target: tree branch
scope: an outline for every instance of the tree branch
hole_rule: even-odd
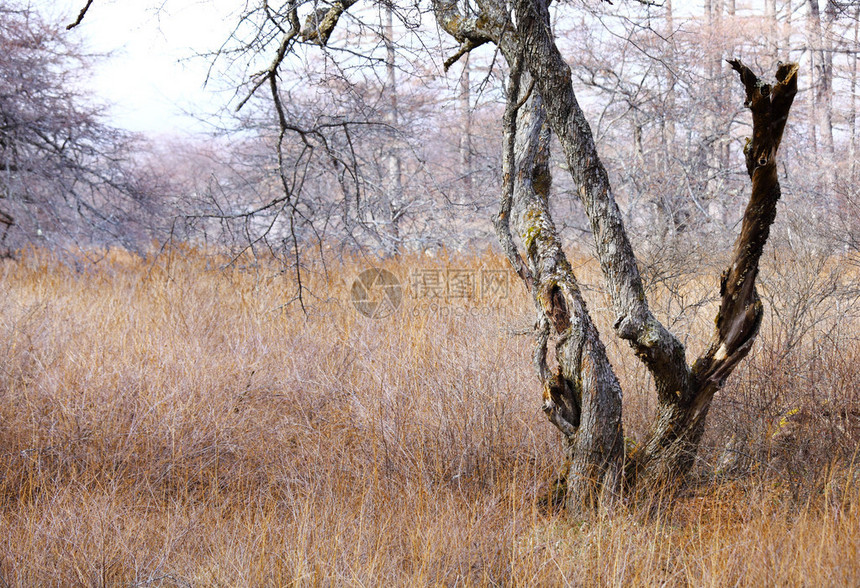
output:
[[[66,26],[66,30],[70,30],[81,24],[93,2],[93,0],[87,0],[86,5],[82,8],[74,22]]]
[[[500,43],[499,30],[495,36],[488,26],[492,19],[486,18],[482,13],[481,17],[469,18],[459,12],[456,0],[432,0],[434,16],[438,25],[449,34],[461,43],[461,48],[456,57],[457,59],[470,50],[487,42]],[[457,60],[450,58],[446,69]],[[467,50],[463,52],[463,47],[473,45]],[[501,23],[503,28],[505,23]]]
[[[517,131],[517,114],[525,100],[519,100],[522,69],[522,58],[512,63],[509,78],[508,98],[503,120],[504,133],[503,168],[503,187],[499,213],[494,221],[494,226],[501,245],[514,269],[523,281],[530,293],[533,287],[533,277],[514,243],[510,227],[510,217],[514,195],[515,145],[515,139]],[[532,95],[530,90],[526,96]]]
[[[268,82],[277,89],[277,76],[278,70],[281,64],[290,50],[300,32],[300,27],[296,3],[295,0],[290,1],[290,9],[288,15],[288,19],[290,23],[290,29],[283,34],[278,50],[272,62],[268,68],[255,76],[257,79],[251,89],[246,96],[237,106],[236,111],[240,111],[262,85]],[[279,108],[279,102],[276,96],[274,97],[279,118],[282,128],[286,123],[282,109]]]
[[[469,53],[474,49],[488,42],[487,40],[474,41],[467,38],[461,45],[461,46],[457,52],[446,60],[443,64],[444,71],[448,71],[453,64],[457,62],[460,58]]]
[[[306,19],[304,27],[301,32],[301,39],[304,41],[310,41],[322,46],[326,46],[330,37],[343,13],[358,1],[356,0],[342,0],[334,2],[330,8],[320,8],[310,14]]]
[[[758,332],[763,311],[755,286],[761,256],[776,214],[776,206],[781,194],[776,165],[776,155],[793,100],[797,92],[797,64],[779,64],[774,85],[766,84],[739,60],[730,60],[730,64],[738,72],[746,93],[745,105],[751,110],[753,121],[753,132],[744,149],[747,169],[752,181],[752,193],[744,214],[741,231],[735,243],[732,262],[722,275],[720,288],[721,304],[715,320],[716,328],[709,348],[694,364],[693,372],[695,380],[703,385],[707,383],[716,391],[738,363],[748,352]]]

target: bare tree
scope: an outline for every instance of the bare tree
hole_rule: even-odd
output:
[[[749,350],[759,329],[762,308],[754,287],[759,261],[780,194],[775,158],[796,88],[796,65],[781,65],[775,85],[764,82],[737,60],[730,64],[741,76],[753,118],[753,134],[746,150],[747,169],[754,185],[731,264],[723,275],[716,332],[705,354],[688,366],[683,345],[650,312],[635,258],[605,170],[598,155],[591,131],[573,91],[570,69],[558,49],[551,33],[548,4],[539,0],[518,0],[512,20],[502,4],[485,3],[478,19],[464,19],[453,5],[439,0],[433,5],[440,25],[465,46],[496,42],[511,67],[505,134],[505,187],[497,227],[503,246],[539,307],[537,364],[545,389],[544,411],[562,433],[567,453],[567,505],[576,509],[620,490],[622,478],[621,390],[586,308],[569,263],[564,257],[548,207],[550,180],[547,159],[549,132],[557,135],[592,228],[595,246],[616,317],[614,328],[617,335],[627,340],[650,371],[657,387],[658,409],[650,439],[639,451],[627,456],[629,478],[668,484],[686,476],[692,466],[713,395]],[[550,368],[546,362],[549,337],[555,338],[557,366]],[[511,216],[522,245],[517,247],[509,231]]]
[[[462,178],[463,191],[464,195],[470,195],[473,187],[472,174],[472,152],[473,148],[472,127],[471,82],[469,55],[462,57],[462,70],[460,76],[460,93],[459,97],[462,120],[462,134],[459,141],[460,165],[460,174]]]
[[[384,17],[383,35],[386,51],[385,63],[386,67],[386,75],[385,92],[387,99],[387,121],[392,129],[397,129],[399,125],[398,90],[396,68],[396,55],[393,24],[394,18],[394,12],[391,5],[383,5]],[[398,226],[404,212],[402,176],[402,163],[396,140],[389,145],[387,157],[388,172],[387,185],[387,196],[393,245],[392,249],[395,253],[400,246],[400,238]]]
[[[857,175],[857,158],[858,152],[857,145],[858,141],[857,132],[857,96],[858,92],[857,59],[853,59],[851,64],[849,76],[850,83],[849,87],[850,103],[848,120],[850,137],[849,152],[849,183],[853,184]],[[860,6],[856,6],[854,12],[853,17],[854,21],[853,26],[853,45],[860,48]]]
[[[52,245],[118,242],[135,249],[149,233],[145,225],[137,222],[141,218],[154,216],[155,206],[147,186],[150,180],[135,172],[135,163],[130,154],[131,137],[101,122],[99,110],[80,89],[88,65],[80,50],[63,38],[58,28],[44,21],[34,11],[13,2],[0,2],[0,200],[0,222],[3,226],[3,243],[12,250],[28,242],[41,242]]]

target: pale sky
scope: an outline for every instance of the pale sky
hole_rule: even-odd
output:
[[[214,113],[229,100],[232,94],[218,91],[218,83],[203,88],[209,62],[205,59],[192,57],[197,53],[217,49],[229,35],[236,21],[235,10],[244,3],[233,0],[95,0],[83,22],[67,34],[84,42],[87,50],[111,55],[96,62],[91,90],[100,99],[112,104],[111,121],[115,126],[134,131],[158,134],[183,134],[207,129],[206,125],[182,114],[182,109],[199,112],[204,115]],[[50,20],[56,16],[65,17],[64,24],[72,22],[87,0],[33,0],[32,5]]]
[[[204,117],[218,112],[233,97],[232,86],[215,76],[207,88],[203,86],[210,63],[196,54],[217,49],[229,36],[245,3],[241,0],[94,0],[82,24],[65,34],[83,42],[89,51],[111,55],[98,60],[94,68],[91,90],[97,99],[112,104],[110,123],[132,131],[156,134],[182,134],[209,129],[207,125],[183,114],[183,110],[195,112]],[[58,19],[64,24],[72,22],[87,0],[30,0],[32,6],[50,20]]]

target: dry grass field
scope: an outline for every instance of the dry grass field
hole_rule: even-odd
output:
[[[531,367],[530,304],[514,281],[491,297],[430,301],[433,279],[452,280],[451,267],[477,282],[507,264],[489,254],[472,258],[405,258],[382,263],[408,286],[402,306],[390,317],[371,319],[358,314],[350,301],[351,280],[372,261],[342,261],[308,270],[307,316],[294,302],[292,277],[261,265],[225,269],[214,260],[182,250],[146,261],[115,251],[95,264],[57,261],[37,251],[1,263],[0,282],[0,586],[226,586],[336,585],[701,586],[860,586],[860,470],[855,462],[860,358],[854,272],[776,261],[762,271],[764,296],[771,309],[755,349],[717,398],[699,469],[701,481],[673,501],[621,504],[584,521],[546,510],[541,499],[560,456],[555,430],[539,411],[540,393]],[[718,269],[707,277],[652,271],[652,304],[669,324],[686,335],[690,355],[706,344]],[[646,433],[653,400],[644,370],[609,334],[607,312],[598,289],[586,292],[625,387],[625,422],[631,445]],[[598,284],[591,261],[583,257],[578,271],[587,283]],[[808,278],[780,275],[799,266]]]

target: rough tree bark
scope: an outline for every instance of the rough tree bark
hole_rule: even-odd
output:
[[[549,165],[550,134],[542,98],[533,89],[530,74],[512,71],[505,123],[505,199],[496,224],[503,241],[508,239],[505,230],[509,211],[525,253],[530,277],[526,282],[538,310],[535,362],[543,388],[543,412],[561,432],[566,459],[563,470],[568,507],[580,510],[616,497],[622,488],[623,432],[621,418],[621,387],[607,357],[605,349],[589,313],[571,266],[562,249],[549,207],[551,180]],[[548,349],[551,341],[554,345],[554,365],[548,365]],[[510,253],[511,242],[507,241],[506,247]]]

